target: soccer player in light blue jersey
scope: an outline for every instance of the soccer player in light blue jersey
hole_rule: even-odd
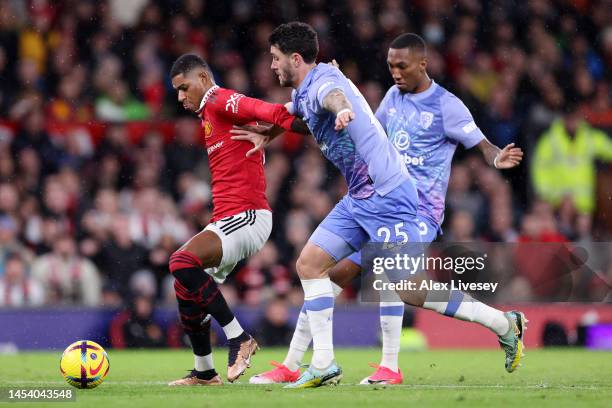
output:
[[[419,196],[418,219],[422,242],[432,242],[438,234],[443,220],[445,198],[452,158],[458,143],[462,143],[467,148],[478,146],[489,164],[500,169],[511,168],[519,164],[522,158],[522,151],[511,144],[501,150],[487,140],[475,123],[469,111],[459,99],[429,78],[426,71],[426,50],[424,41],[416,34],[404,34],[395,39],[391,44],[388,54],[388,66],[396,85],[390,88],[378,109],[376,115],[396,149],[400,152],[404,162],[415,181]],[[524,316],[518,312],[504,313],[481,303],[458,291],[451,292],[447,302],[429,299],[428,294],[414,291],[403,297],[407,303],[460,319],[479,323],[496,333],[506,353],[505,368],[510,372],[516,368],[521,357]],[[363,380],[363,384],[381,383],[388,384],[402,383],[402,376],[398,366],[399,341],[404,307],[403,303],[387,302],[380,305],[380,317],[383,334],[383,356],[375,373]],[[307,313],[300,313],[296,329],[286,359],[273,370],[254,376],[250,382],[257,383],[286,382],[296,374],[297,366],[309,344],[311,337]],[[359,273],[361,260],[359,253],[355,253],[341,262],[329,273],[333,282],[343,286]]]
[[[409,171],[415,182],[419,195],[418,216],[422,242],[431,243],[441,230],[444,214],[446,192],[450,175],[452,158],[459,142],[466,148],[478,147],[489,164],[499,169],[507,169],[517,166],[522,158],[523,152],[512,143],[501,150],[489,142],[478,127],[469,111],[457,97],[431,80],[427,74],[427,52],[425,42],[417,34],[402,34],[391,43],[388,53],[387,63],[395,84],[388,91],[377,110],[376,115],[396,149],[400,152]],[[402,301],[463,320],[479,323],[495,332],[500,338],[500,342],[506,353],[505,367],[511,373],[517,366],[522,354],[518,350],[523,334],[524,316],[519,312],[503,313],[484,304],[459,291],[451,291],[448,302],[440,302],[428,297],[428,293],[411,291],[408,299],[402,295]],[[380,308],[380,319],[383,336],[383,355],[375,373],[363,380],[361,384],[387,383],[402,383],[402,376],[398,366],[399,341],[404,310],[403,304],[399,302],[383,302]],[[331,273],[334,282],[344,282],[352,275],[357,274],[361,260],[360,253],[352,255]]]
[[[333,65],[315,62],[318,51],[317,33],[307,24],[295,22],[278,26],[269,38],[273,58],[271,68],[277,75],[282,86],[292,87],[292,113],[303,120],[314,137],[322,152],[340,171],[346,179],[349,191],[315,230],[299,256],[296,266],[304,291],[305,300],[303,311],[307,318],[313,343],[313,355],[311,364],[289,388],[309,388],[338,382],[343,373],[333,358],[332,323],[335,292],[328,274],[336,263],[361,248],[366,242],[421,242],[416,219],[418,198],[416,189],[399,154],[388,139],[386,134],[358,89]]]

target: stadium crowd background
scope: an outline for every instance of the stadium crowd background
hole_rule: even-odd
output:
[[[462,98],[489,139],[500,147],[513,141],[527,152],[521,168],[502,173],[485,165],[478,152],[458,151],[452,171],[442,240],[510,242],[609,241],[612,234],[612,183],[610,130],[612,126],[612,5],[610,1],[481,1],[414,0],[279,1],[119,0],[98,1],[0,0],[0,306],[53,305],[62,304],[120,306],[137,294],[165,305],[175,301],[167,268],[168,256],[206,223],[211,214],[209,174],[197,120],[181,111],[168,77],[169,66],[180,54],[194,51],[208,60],[220,85],[279,104],[289,100],[289,90],[280,88],[269,67],[267,36],[278,23],[297,19],[310,23],[319,32],[321,62],[336,58],[375,110],[391,82],[386,65],[387,43],[402,32],[417,32],[429,43],[429,75]],[[229,302],[257,306],[283,295],[285,300],[271,302],[271,316],[283,315],[282,304],[301,305],[302,295],[294,268],[296,257],[312,231],[347,190],[341,177],[322,156],[309,137],[276,140],[266,153],[267,194],[274,211],[274,231],[263,250],[241,265],[223,289]],[[542,151],[555,150],[554,139],[543,137],[555,119],[562,118],[561,126],[570,126],[576,114],[605,133],[585,128],[597,149],[578,150],[555,158],[554,172],[534,181],[538,163],[534,156],[540,142]],[[582,177],[566,192],[563,182],[574,170],[571,159],[597,171],[597,177]],[[515,287],[529,300],[529,276],[516,276]],[[356,299],[357,284],[342,295],[345,302]],[[587,291],[600,292],[602,285],[587,285]],[[542,159],[544,174],[552,164]],[[612,266],[601,272],[612,278]],[[571,191],[587,192],[578,198]]]

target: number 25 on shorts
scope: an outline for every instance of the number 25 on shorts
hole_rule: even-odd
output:
[[[401,222],[393,225],[393,232],[390,227],[383,226],[379,227],[377,231],[377,236],[382,239],[385,244],[392,243],[392,245],[384,245],[382,249],[388,249],[394,247],[396,243],[403,244],[408,243],[409,239],[408,234],[402,230],[405,223]]]

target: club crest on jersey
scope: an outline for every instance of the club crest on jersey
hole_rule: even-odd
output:
[[[238,103],[240,99],[245,96],[243,94],[235,93],[233,93],[226,102],[225,109],[226,111],[230,111],[234,113],[238,113]]]
[[[395,131],[393,138],[393,143],[397,150],[402,151],[408,149],[410,145],[410,138],[409,134],[405,131],[404,130],[400,130],[396,132]]]
[[[205,138],[209,138],[211,136],[213,128],[212,125],[209,120],[205,120],[203,125]]]
[[[434,114],[430,112],[421,112],[420,117],[420,124],[423,129],[427,129],[431,126],[433,122]]]

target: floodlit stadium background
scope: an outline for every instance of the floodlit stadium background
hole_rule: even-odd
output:
[[[219,85],[273,102],[289,101],[289,90],[280,88],[269,67],[267,36],[278,23],[299,19],[309,23],[319,32],[321,62],[335,58],[375,110],[391,82],[386,65],[387,43],[403,32],[417,32],[428,42],[429,75],[463,100],[488,138],[499,147],[514,142],[527,153],[520,168],[502,173],[485,165],[479,152],[457,151],[448,192],[443,241],[532,242],[609,241],[612,234],[612,84],[612,4],[608,1],[434,1],[280,1],[118,0],[100,1],[0,0],[0,328],[0,349],[29,348],[61,348],[76,338],[87,337],[115,347],[179,346],[184,342],[176,318],[174,294],[167,268],[168,256],[206,223],[211,214],[209,174],[198,121],[181,111],[167,75],[171,64],[181,53],[196,52],[209,61]],[[310,137],[278,139],[266,152],[267,196],[275,212],[272,237],[261,252],[239,266],[223,288],[224,295],[263,344],[287,345],[303,294],[295,270],[295,259],[312,231],[347,190],[339,173],[325,160]],[[524,306],[535,326],[528,343],[543,345],[546,323],[555,320],[570,338],[584,342],[583,326],[612,320],[612,308],[601,305],[567,304]],[[373,304],[358,306],[359,280],[340,297],[337,315],[340,345],[376,345],[378,309]],[[477,329],[423,311],[406,318],[406,325],[417,325],[433,347],[495,346],[494,339],[480,339]],[[612,264],[609,250],[596,277],[580,286],[581,301],[609,301]],[[506,304],[538,301],[533,274],[516,275],[494,302]],[[573,115],[582,118],[589,148],[564,151],[556,134]],[[144,337],[126,335],[125,326],[135,322],[151,328]],[[464,333],[445,337],[442,332]]]

